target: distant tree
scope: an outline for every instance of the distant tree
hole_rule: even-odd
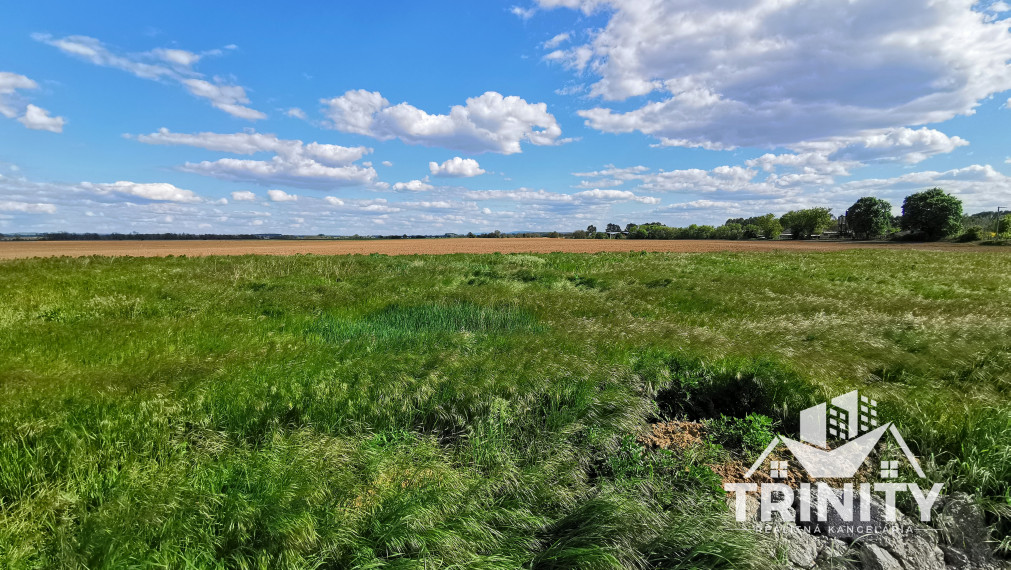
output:
[[[742,237],[745,239],[753,239],[757,238],[763,234],[763,230],[759,225],[753,224],[748,224],[743,227],[743,233]]]
[[[476,237],[474,233],[472,232],[468,232],[466,236],[468,238],[474,238]]]
[[[497,238],[501,238],[502,236],[502,234],[500,230],[496,230],[492,233],[492,237]]]
[[[962,209],[962,202],[957,198],[948,194],[940,188],[937,187],[905,197],[903,204],[901,224],[902,229],[912,232],[927,240],[937,240],[957,233],[961,227]]]
[[[998,238],[1006,239],[1011,233],[1011,214],[1005,214],[996,219],[996,223],[991,222],[985,225],[986,229],[993,228],[991,231],[995,231]],[[991,221],[996,214],[990,213]]]
[[[596,226],[591,224],[587,226],[586,232],[591,235],[595,235],[597,233],[597,229]]]
[[[745,225],[752,224],[758,226],[762,235],[768,239],[773,239],[778,237],[783,231],[783,227],[778,218],[774,214],[770,213],[766,215],[747,219]]]
[[[712,232],[711,236],[713,239],[736,240],[741,239],[744,235],[744,228],[739,223],[731,222],[718,227]]]
[[[575,230],[570,236],[574,239],[586,239],[587,237],[587,232],[583,230]]]
[[[891,205],[888,201],[873,197],[862,197],[853,204],[846,212],[846,222],[856,238],[868,239],[878,237],[887,233],[891,225]]]
[[[560,236],[559,232],[555,231],[554,231],[547,233],[547,237],[552,238],[559,238]]]
[[[832,223],[833,219],[829,209],[825,208],[810,208],[812,209],[796,210],[785,213],[780,220],[781,225],[790,230],[793,239],[804,239],[821,232]]]
[[[631,234],[635,231],[638,226],[636,224],[630,222],[630,223],[626,224],[625,228],[625,232]]]
[[[613,233],[614,232],[619,232],[621,231],[621,227],[617,224],[613,223],[608,223],[606,226],[605,231]]]

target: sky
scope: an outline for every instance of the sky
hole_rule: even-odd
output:
[[[262,233],[352,235],[535,231],[567,231],[610,223],[720,224],[729,219],[823,205],[838,215],[863,195],[885,198],[899,214],[904,195],[938,186],[960,197],[968,213],[1011,205],[1011,7],[1005,1],[933,0],[519,0],[508,2],[461,0],[309,3],[217,2],[122,3],[37,0],[6,5],[0,43],[0,232]]]

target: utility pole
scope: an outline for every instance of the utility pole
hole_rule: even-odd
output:
[[[994,240],[999,239],[1001,218],[1001,211],[1011,212],[1011,207],[997,207],[996,215],[995,219],[995,223]]]

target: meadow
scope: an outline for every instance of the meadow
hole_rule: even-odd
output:
[[[882,412],[898,423],[932,479],[977,496],[1008,553],[1011,524],[1011,256],[999,247],[955,251],[881,250],[672,253],[231,256],[142,258],[88,257],[0,261],[0,566],[14,568],[347,568],[619,568],[770,567],[754,536],[734,524],[711,464],[749,460],[768,431],[796,432],[796,411],[826,396],[857,388],[876,397]],[[715,437],[685,451],[649,450],[636,440],[652,421],[676,418],[707,421]]]

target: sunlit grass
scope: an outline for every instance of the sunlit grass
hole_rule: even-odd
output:
[[[751,547],[754,537],[733,530],[701,458],[643,455],[628,439],[663,414],[701,419],[762,413],[791,431],[799,409],[825,395],[856,388],[876,395],[935,476],[979,496],[1005,534],[1011,515],[1011,407],[1008,398],[1011,369],[1008,255],[991,250],[974,254],[915,251],[851,251],[834,253],[361,256],[21,260],[0,263],[0,561],[11,567],[223,566],[228,567],[587,567],[768,566]]]

